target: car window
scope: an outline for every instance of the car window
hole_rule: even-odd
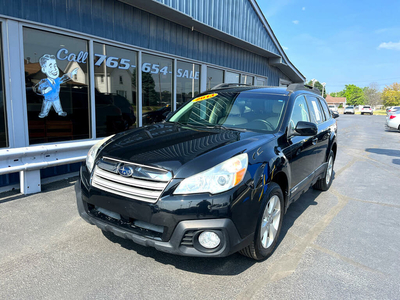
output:
[[[327,105],[325,100],[320,98],[318,98],[325,114],[325,116],[327,120],[331,118],[331,114],[329,109]]]
[[[319,124],[325,121],[325,117],[320,106],[319,102],[316,97],[312,96],[307,96],[307,102],[310,108],[311,118],[312,116],[312,121],[318,124]]]
[[[291,133],[294,132],[296,126],[299,121],[303,121],[310,122],[310,118],[307,105],[306,100],[304,96],[298,96],[300,97],[296,98],[291,117],[289,124],[289,129]]]
[[[177,122],[185,124],[200,126],[217,126],[222,125],[226,127],[254,130],[268,131],[273,132],[277,129],[283,117],[288,97],[283,95],[269,94],[254,90],[249,91],[233,92],[226,92],[220,91],[195,98],[177,111],[169,120],[169,122]]]

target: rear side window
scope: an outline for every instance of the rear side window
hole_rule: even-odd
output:
[[[320,124],[325,121],[325,116],[324,114],[317,98],[313,96],[307,96],[307,101],[310,108],[310,112],[312,117],[312,119],[315,123]]]
[[[325,114],[325,116],[327,120],[331,118],[331,114],[326,102],[324,99],[318,98]]]
[[[307,105],[306,100],[304,96],[299,96],[296,100],[293,109],[289,125],[291,133],[292,132],[294,132],[296,126],[299,121],[303,121],[310,122],[310,118]]]

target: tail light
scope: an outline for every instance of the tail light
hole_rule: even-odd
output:
[[[391,114],[390,119],[393,119],[397,117],[395,115],[392,115]]]

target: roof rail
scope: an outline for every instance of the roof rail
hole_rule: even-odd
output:
[[[321,95],[321,91],[318,88],[307,85],[303,83],[292,83],[287,87],[287,91],[292,92],[294,92],[300,90],[304,90],[316,93],[316,94]]]
[[[239,83],[222,83],[220,84],[219,84],[210,89],[211,90],[219,89],[224,88],[234,87],[245,86],[253,86],[249,84]]]

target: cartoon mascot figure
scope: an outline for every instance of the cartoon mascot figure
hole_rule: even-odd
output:
[[[34,86],[34,90],[38,95],[42,95],[44,97],[42,107],[38,118],[45,118],[48,114],[53,105],[54,109],[59,116],[65,117],[67,114],[62,108],[59,96],[60,89],[60,85],[65,82],[71,80],[73,76],[77,74],[78,68],[76,68],[71,72],[59,77],[59,70],[57,64],[56,59],[54,55],[44,54],[39,60],[42,72],[46,74],[47,78],[40,80],[40,82]]]

